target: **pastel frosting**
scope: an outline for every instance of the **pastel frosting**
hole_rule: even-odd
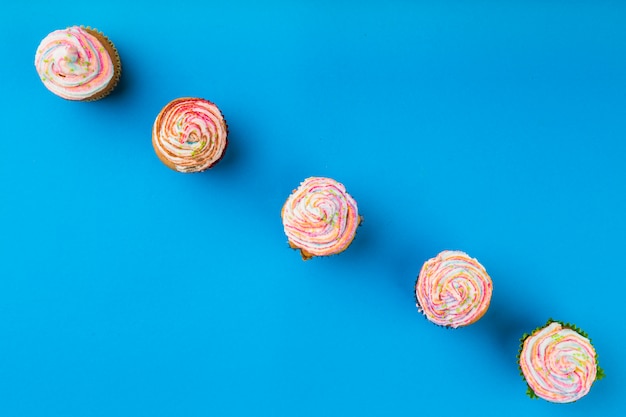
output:
[[[106,89],[114,76],[115,69],[113,60],[99,39],[81,27],[74,26],[66,29],[54,31],[44,38],[37,49],[35,57],[35,67],[44,85],[56,95],[69,100],[84,100],[89,99]]]
[[[330,178],[320,177],[311,177],[304,180],[296,190],[287,198],[282,210],[282,219],[285,232],[292,247],[300,249],[304,260],[314,256],[324,256],[336,254],[346,249],[354,239],[360,219],[356,202],[346,191],[344,185]]]
[[[492,294],[492,282],[484,267],[475,259],[460,251],[452,251],[446,250],[425,262],[419,274],[415,287],[415,293],[418,310],[424,314],[430,321],[438,325],[455,328],[472,324],[483,316],[489,307]]]
[[[158,115],[153,126],[153,144],[156,152],[166,165],[180,172],[197,172],[206,170],[216,164],[222,157],[227,147],[228,141],[228,130],[226,122],[219,108],[210,101],[198,98],[179,98],[167,104]]]
[[[567,403],[575,401],[587,394],[596,378],[597,370],[596,353],[589,339],[572,329],[565,327],[560,322],[553,322],[542,329],[527,337],[524,341],[520,356],[520,367],[528,385],[537,396],[546,400],[557,403]]]

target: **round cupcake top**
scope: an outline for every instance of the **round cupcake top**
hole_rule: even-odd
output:
[[[199,172],[210,168],[218,162],[224,154],[228,143],[227,137],[228,133],[227,124],[217,106],[210,101],[198,98],[179,98],[167,104],[158,115],[153,126],[153,144],[158,157],[169,167],[180,172]]]
[[[549,325],[535,332],[524,340],[520,355],[519,362],[523,375],[529,387],[536,396],[555,403],[566,403],[575,401],[587,394],[596,378],[597,372],[596,353],[589,339],[572,329],[564,326],[558,322],[551,322]]]
[[[432,322],[438,325],[455,328],[468,325],[473,323],[482,317],[489,307],[492,293],[492,282],[484,267],[475,259],[460,251],[443,251],[433,258],[425,262],[419,274],[415,288],[418,309]]]
[[[314,256],[324,256],[336,254],[346,249],[355,237],[356,229],[360,222],[356,201],[346,192],[345,187],[340,183],[330,178],[320,177],[311,177],[304,180],[296,190],[289,196],[282,209],[282,218],[285,232],[292,247],[300,249],[304,260]]]
[[[113,60],[100,40],[86,30],[77,26],[73,26],[66,29],[54,31],[44,38],[37,49],[35,60],[35,65],[38,73],[45,86],[56,95],[69,100],[83,100],[88,99],[105,89],[113,78],[115,70]]]

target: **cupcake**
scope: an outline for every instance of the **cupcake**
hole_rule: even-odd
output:
[[[525,333],[521,340],[520,351],[518,357],[521,374],[528,386],[527,393],[531,398],[542,398],[548,401],[558,403],[567,403],[577,401],[588,393],[593,383],[604,376],[604,372],[598,365],[597,354],[587,334],[573,325],[556,321],[549,319],[545,326],[538,328],[529,335]]]
[[[415,284],[415,295],[418,309],[428,320],[443,327],[456,328],[469,325],[480,319],[488,309],[492,294],[492,282],[484,267],[475,259],[460,251],[452,251],[446,250],[424,263]]]
[[[67,100],[82,101],[92,101],[100,99],[109,94],[116,86],[121,74],[121,62],[117,50],[109,39],[95,29],[73,26],[66,29],[54,31],[44,38],[37,49],[35,57],[35,66],[39,76],[46,88],[55,94]]]
[[[226,122],[221,112],[216,105],[209,101],[199,98],[178,98],[167,104],[158,115],[154,123],[152,135],[152,143],[158,157],[166,166],[178,172],[189,173],[204,171],[214,166],[223,156],[228,144],[228,130]]]
[[[330,178],[320,177],[311,177],[304,180],[295,191],[287,199],[282,209],[281,214],[285,233],[291,248],[299,250],[304,261],[313,257],[334,255],[344,251],[351,243],[355,237],[356,231],[362,219],[359,215],[356,202],[346,191],[345,187],[340,183]]]

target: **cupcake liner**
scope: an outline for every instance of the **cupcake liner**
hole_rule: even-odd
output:
[[[114,68],[114,75],[113,77],[105,89],[97,93],[96,94],[81,101],[90,102],[99,100],[109,95],[114,90],[118,83],[121,76],[122,67],[121,66],[121,60],[118,52],[112,41],[101,32],[96,29],[89,26],[81,26],[80,27],[87,32],[98,39],[106,50],[113,62]]]
[[[529,398],[534,399],[542,398],[535,393],[526,379],[521,366],[521,356],[526,339],[527,339],[548,326],[553,323],[558,323],[564,328],[569,329],[588,339],[590,344],[593,346],[592,342],[587,333],[574,324],[549,318],[545,324],[541,326],[539,326],[529,333],[524,333],[520,339],[520,344],[516,358],[520,375],[527,386],[526,394]],[[596,376],[593,382],[599,381],[605,377],[605,373],[599,364],[597,351],[594,348],[595,354]]]

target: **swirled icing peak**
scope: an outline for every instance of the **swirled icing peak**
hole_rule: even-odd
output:
[[[492,293],[492,282],[484,267],[475,259],[460,251],[443,251],[433,258],[424,263],[415,285],[415,293],[418,309],[432,322],[438,325],[455,328],[472,324],[483,316],[489,307]]]
[[[519,364],[526,382],[535,395],[546,400],[557,403],[567,403],[575,401],[587,394],[596,378],[598,371],[596,359],[596,353],[589,339],[573,329],[564,326],[558,322],[552,322],[545,327],[538,330],[524,340],[519,359]]]
[[[330,178],[320,177],[311,177],[304,180],[300,185],[289,197],[283,206],[282,213],[283,226],[291,247],[300,249],[303,259],[308,259],[314,256],[325,256],[340,253],[348,247],[354,238],[360,221],[356,202],[346,191],[345,187],[340,183]]]
[[[76,26],[54,31],[44,38],[37,49],[35,57],[35,67],[44,85],[56,95],[69,100],[87,100],[93,98],[107,88],[113,79],[115,71],[115,65],[106,48],[100,40],[86,29]]]
[[[216,164],[223,156],[228,144],[228,130],[226,122],[217,106],[210,101],[198,98],[179,98],[167,104],[158,115],[153,126],[153,145],[157,154],[164,164],[173,169],[180,172],[199,172],[210,168]]]

